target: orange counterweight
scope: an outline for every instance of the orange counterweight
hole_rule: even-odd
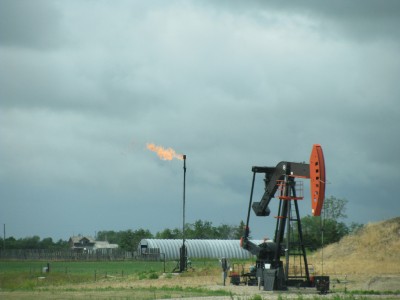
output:
[[[312,216],[320,216],[323,205],[325,194],[325,188],[326,178],[324,157],[321,145],[317,144],[314,144],[310,158],[310,184],[311,190],[312,212]]]

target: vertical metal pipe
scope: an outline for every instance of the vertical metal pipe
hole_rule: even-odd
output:
[[[303,238],[302,228],[300,215],[297,201],[295,201],[295,207],[297,218],[297,225],[299,236],[300,243],[305,267],[305,272],[307,283],[310,284],[310,276],[308,267],[308,263],[306,251]]]
[[[323,205],[323,216],[320,217],[321,227],[321,261],[322,267],[321,265],[322,272],[321,270],[321,275],[324,275],[324,252],[323,254],[324,248],[324,232],[325,226],[324,228],[325,222],[325,211],[326,213],[325,205],[326,201]]]
[[[253,195],[254,187],[255,177],[256,173],[254,172],[253,171],[253,176],[252,181],[251,190],[249,203],[247,216],[245,232],[246,230],[246,234],[249,226],[249,222],[251,209]]]
[[[183,237],[183,246],[185,246],[185,194],[186,176],[186,155],[183,155],[184,164],[183,168],[184,172],[183,183],[183,227],[182,231]]]
[[[290,246],[291,238],[291,231],[290,224],[292,216],[291,206],[292,204],[290,199],[286,199],[288,200],[283,200],[287,202],[287,204],[288,208],[286,220],[285,219],[286,225],[286,246],[285,257],[286,261],[285,272],[285,278],[286,282],[288,280],[289,272],[289,264],[290,258],[291,244]],[[287,184],[291,184],[288,181]],[[290,187],[286,187],[289,189],[290,191]]]
[[[288,205],[289,201],[287,200],[282,200],[281,198],[282,204],[282,208],[281,215],[278,216],[277,221],[278,223],[279,221],[279,226],[277,236],[275,241],[277,245],[277,249],[280,249],[282,243],[284,239],[284,235],[285,231],[286,223],[288,216]],[[288,187],[287,176],[285,175],[283,182],[284,190],[282,195],[286,197],[290,196],[290,192]],[[280,251],[276,251],[275,255],[274,256],[274,260],[276,263],[279,262],[280,255]]]
[[[186,253],[185,238],[185,196],[186,176],[186,155],[183,155],[184,166],[183,167],[184,171],[183,190],[183,217],[182,236],[182,242],[183,242],[182,246],[180,250],[180,264],[179,268],[180,272],[186,271],[187,267]]]

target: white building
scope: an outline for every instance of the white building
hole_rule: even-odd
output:
[[[69,244],[71,249],[76,251],[78,252],[82,252],[95,251],[101,249],[117,249],[119,245],[115,244],[111,244],[107,241],[97,241],[91,237],[89,236],[71,236],[69,240]]]

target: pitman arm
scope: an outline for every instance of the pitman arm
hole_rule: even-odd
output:
[[[240,246],[248,251],[252,254],[256,256],[258,256],[260,251],[260,247],[252,242],[248,239],[249,235],[249,231],[250,232],[248,227],[245,227],[244,232],[244,234],[240,241]]]
[[[268,206],[271,200],[274,196],[278,188],[277,184],[279,180],[283,180],[285,175],[296,177],[309,178],[310,176],[310,169],[309,164],[301,163],[287,162],[283,161],[278,163],[276,167],[261,167],[253,166],[251,170],[255,173],[265,173],[265,191],[263,196],[260,202],[255,202],[251,205],[253,210],[257,216],[269,216],[270,212]]]

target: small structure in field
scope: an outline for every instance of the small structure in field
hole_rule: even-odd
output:
[[[70,249],[79,252],[88,252],[106,249],[117,249],[119,245],[115,244],[111,244],[107,241],[97,241],[91,237],[89,236],[72,236],[69,240]]]

